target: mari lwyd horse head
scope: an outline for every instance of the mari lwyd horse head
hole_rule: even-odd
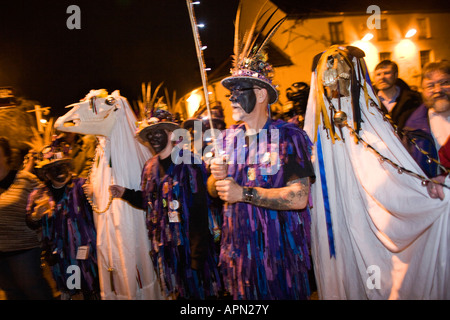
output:
[[[109,137],[113,128],[117,118],[116,113],[118,109],[118,101],[120,97],[120,93],[116,90],[110,96],[104,88],[99,90],[91,90],[87,96],[79,102],[70,105],[65,108],[73,108],[63,116],[59,117],[55,123],[55,128],[61,131],[104,136]]]
[[[109,95],[104,89],[99,90],[91,90],[87,96],[79,102],[69,105],[72,109],[55,121],[55,128],[61,131],[93,135],[97,136],[98,140],[95,159],[89,177],[93,192],[91,196],[98,238],[97,242],[98,262],[101,287],[101,295],[103,300],[119,299],[128,299],[132,300],[141,299],[160,299],[160,291],[151,260],[148,254],[150,249],[143,211],[133,207],[128,202],[117,199],[113,201],[109,191],[109,186],[116,183],[127,188],[136,190],[140,188],[140,177],[145,161],[151,157],[150,151],[135,139],[136,117],[129,105],[126,98],[121,96],[118,90]]]

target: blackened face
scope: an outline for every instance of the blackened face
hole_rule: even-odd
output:
[[[154,150],[157,154],[161,152],[167,145],[168,141],[168,136],[166,132],[162,129],[157,129],[153,130],[150,130],[148,134],[147,133],[147,138],[150,144]]]
[[[239,104],[242,109],[248,114],[254,110],[256,103],[256,96],[254,90],[253,84],[244,81],[238,84],[237,84],[230,89],[231,96],[229,100],[233,103]]]
[[[68,178],[70,174],[70,166],[66,163],[62,163],[60,164],[56,164],[52,165],[48,168],[45,169],[47,177],[54,182],[61,183],[65,182]]]

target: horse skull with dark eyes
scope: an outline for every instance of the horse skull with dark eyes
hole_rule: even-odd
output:
[[[89,95],[80,102],[69,105],[65,108],[72,108],[68,113],[58,118],[55,124],[55,129],[66,132],[74,132],[82,134],[86,134],[106,136],[110,136],[112,128],[113,128],[116,121],[116,112],[120,106],[116,97],[116,92],[113,92],[112,94],[104,98],[99,97],[96,95]]]

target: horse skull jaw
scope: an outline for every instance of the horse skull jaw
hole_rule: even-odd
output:
[[[95,117],[85,118],[62,119],[63,122],[59,124],[60,130],[63,131],[76,132],[82,134],[86,134],[106,136],[110,136],[113,127],[116,121],[116,112],[112,112],[115,110],[111,109],[106,112],[99,114]]]

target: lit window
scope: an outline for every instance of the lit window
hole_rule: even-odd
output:
[[[380,29],[377,29],[377,37],[378,41],[385,41],[389,40],[389,33],[387,19],[381,19],[380,22]]]
[[[426,39],[431,37],[428,18],[419,18],[417,19],[418,31],[418,35],[419,39]]]
[[[420,53],[420,58],[421,68],[423,68],[423,67],[426,63],[430,62],[431,51],[429,50],[421,50]]]
[[[337,44],[343,44],[344,42],[343,22],[329,22],[329,27],[331,43],[332,45]]]
[[[391,52],[379,52],[379,59],[380,61],[387,60],[391,60]]]

